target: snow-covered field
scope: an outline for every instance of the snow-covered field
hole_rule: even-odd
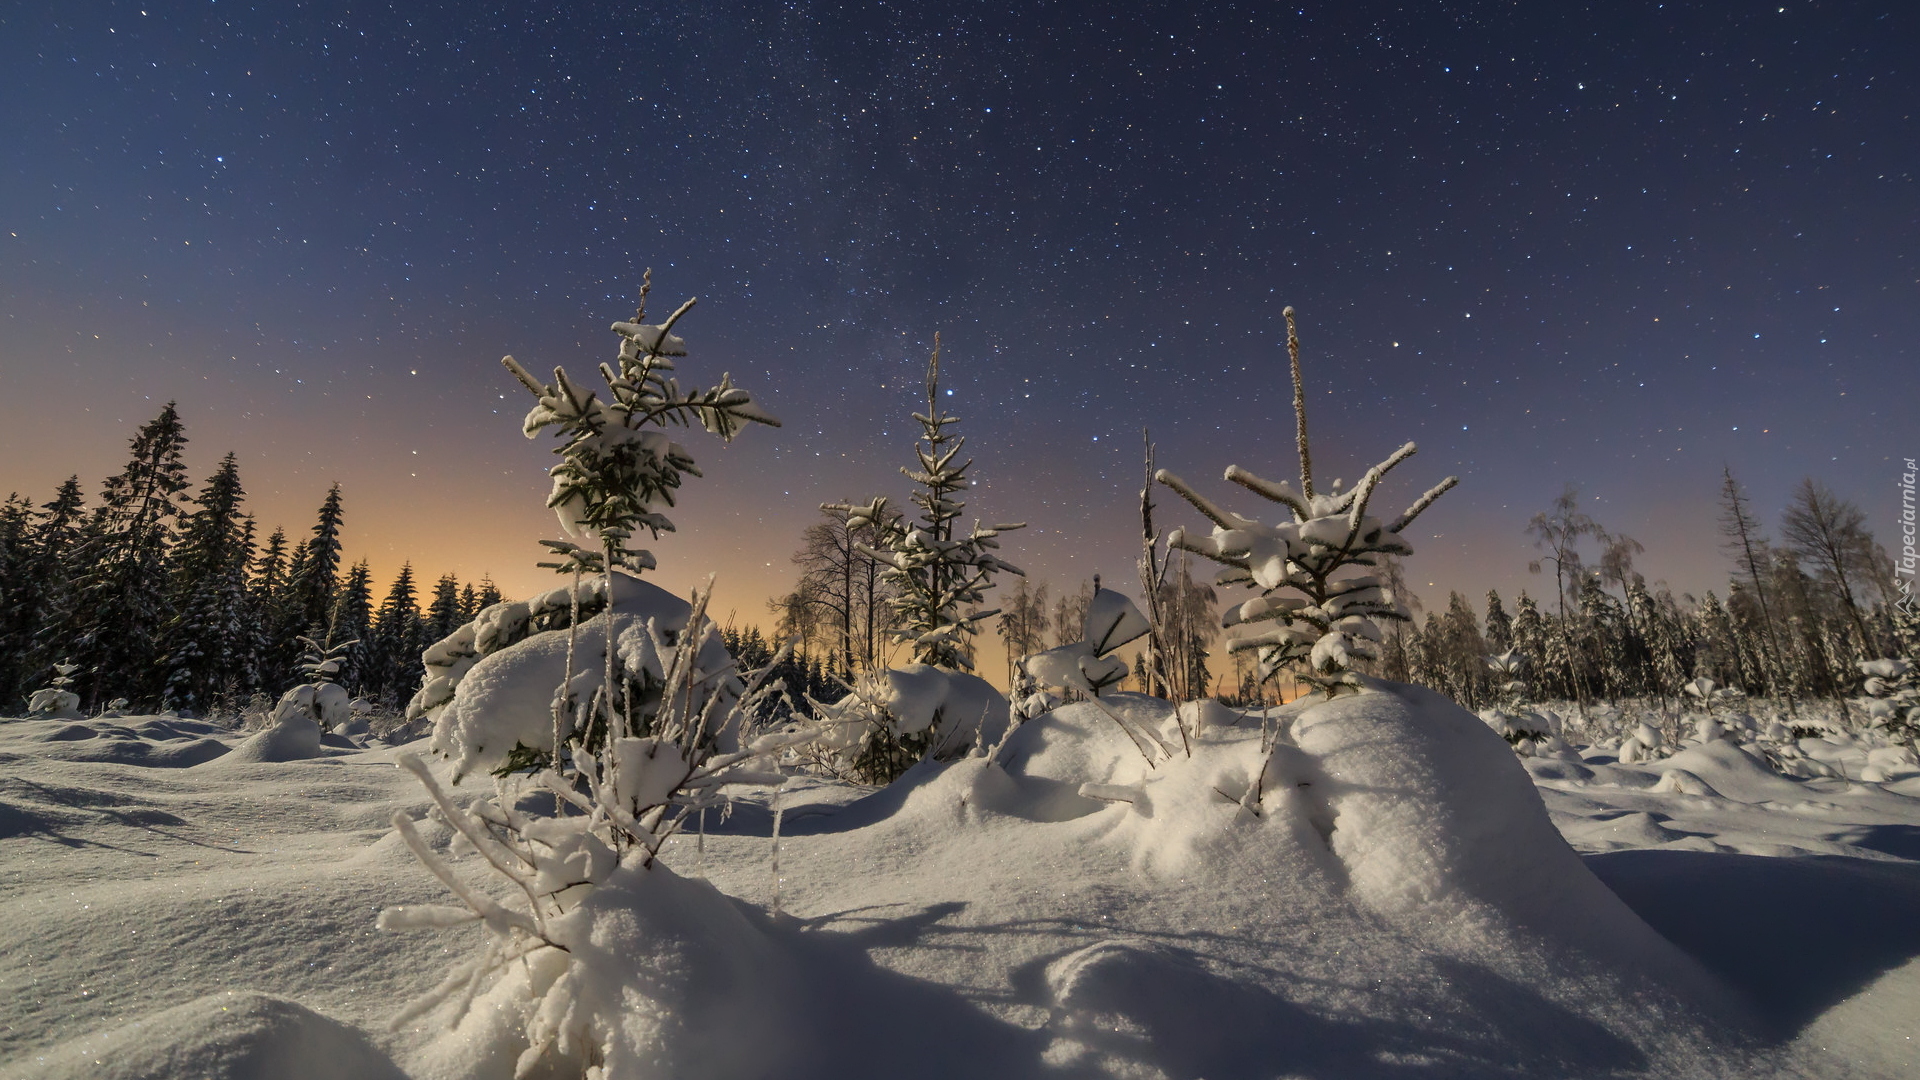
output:
[[[1329,703],[1289,705],[1267,723],[1212,707],[1193,714],[1191,750],[1152,767],[1112,721],[1089,705],[1067,706],[1020,728],[995,755],[921,767],[879,793],[797,778],[781,790],[777,856],[767,793],[744,797],[727,820],[669,842],[660,893],[615,940],[653,994],[632,1005],[661,1076],[976,1077],[1920,1076],[1920,771],[1878,782],[1784,778],[1722,741],[1646,764],[1517,757],[1486,725],[1424,689],[1379,686]],[[332,740],[308,759],[194,720],[127,716],[109,720],[0,722],[0,1077],[505,1077],[513,1075],[514,975],[482,996],[459,1027],[448,1005],[392,1030],[388,1021],[481,944],[476,926],[392,935],[374,928],[382,907],[447,899],[387,824],[396,809],[424,818],[430,801],[390,748]],[[1865,752],[1843,741],[1805,740],[1802,750],[1858,777]],[[1178,739],[1163,703],[1117,694],[1115,708]],[[454,863],[474,882],[495,888],[471,855]],[[444,850],[450,831],[425,821],[421,831]]]

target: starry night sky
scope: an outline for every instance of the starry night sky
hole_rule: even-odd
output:
[[[702,434],[684,440],[709,475],[688,483],[674,536],[654,545],[670,588],[721,573],[720,607],[763,622],[761,599],[792,580],[786,559],[819,502],[908,492],[909,422],[934,331],[978,480],[969,514],[1031,523],[1003,553],[1058,589],[1097,571],[1132,592],[1141,426],[1151,426],[1162,464],[1251,513],[1219,473],[1230,462],[1279,479],[1295,470],[1281,307],[1298,308],[1320,477],[1349,479],[1408,438],[1422,447],[1382,495],[1389,513],[1449,472],[1463,479],[1411,532],[1422,599],[1531,587],[1524,522],[1572,481],[1599,522],[1647,543],[1640,569],[1685,591],[1722,585],[1713,519],[1721,465],[1730,463],[1769,522],[1806,474],[1861,504],[1883,542],[1891,537],[1899,459],[1918,454],[1920,159],[1920,10],[1908,3],[1150,4],[299,4],[13,4],[0,17],[0,481],[43,501],[73,471],[96,493],[136,426],[178,398],[196,486],[231,448],[262,524],[304,532],[329,482],[345,486],[348,557],[371,557],[381,585],[404,558],[426,575],[491,573],[511,594],[537,588],[548,448],[518,434],[527,400],[496,363],[501,354],[591,377],[651,265],[656,314],[694,294],[683,377],[704,384],[727,370],[787,423],[724,447]],[[1165,524],[1198,520],[1164,491]]]

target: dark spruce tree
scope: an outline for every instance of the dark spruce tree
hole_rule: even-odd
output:
[[[429,641],[418,605],[411,563],[404,564],[376,614],[369,632],[368,648],[364,652],[366,670],[360,684],[362,693],[391,708],[402,707],[419,687],[422,653]]]
[[[1488,649],[1493,653],[1503,653],[1514,647],[1512,620],[1505,611],[1497,591],[1490,589],[1487,595],[1487,603],[1485,639]]]
[[[30,500],[15,493],[0,505],[0,715],[18,711],[26,679],[32,677],[28,666],[34,621],[31,614],[34,606],[28,574],[33,558],[32,532],[33,508]]]
[[[283,598],[275,605],[275,620],[269,624],[270,655],[265,667],[275,681],[269,692],[276,695],[301,681],[296,670],[302,654],[297,638],[303,635],[325,641],[339,584],[341,549],[339,538],[343,518],[341,492],[337,483],[331,487],[320,508],[311,536],[297,545],[291,555],[286,573]]]
[[[85,707],[94,708],[117,696],[145,705],[159,700],[165,677],[159,664],[161,632],[170,615],[170,551],[188,483],[181,455],[187,439],[175,404],[170,402],[160,414],[137,432],[131,443],[131,458],[123,471],[107,480],[88,535],[75,552],[77,568],[75,605],[64,628],[72,659],[80,665],[77,687]]]
[[[464,615],[460,585],[453,574],[445,574],[437,581],[425,617],[425,640],[430,643],[442,640],[471,618]]]
[[[328,625],[340,583],[339,574],[342,547],[339,538],[343,517],[340,487],[334,483],[324,500],[310,538],[304,545],[289,583],[295,613],[303,625],[310,627],[324,627]]]
[[[190,709],[204,715],[226,687],[237,688],[252,666],[249,662],[247,572],[252,560],[251,526],[240,509],[244,496],[234,453],[228,453],[194,501],[194,508],[187,516],[172,557],[171,616],[164,629],[166,679],[162,701],[170,707]]]
[[[53,663],[65,657],[67,646],[64,629],[70,626],[75,603],[74,554],[84,537],[89,523],[80,482],[75,475],[62,484],[53,500],[43,505],[34,521],[21,569],[20,590],[14,594],[13,618],[17,636],[10,642],[6,653],[25,682],[16,689],[19,694],[30,693]]]
[[[341,667],[334,680],[354,693],[360,692],[369,671],[368,659],[371,646],[371,629],[373,618],[370,568],[363,558],[353,565],[338,590],[327,625],[328,629],[323,644],[330,650],[344,645],[346,650],[340,655]]]

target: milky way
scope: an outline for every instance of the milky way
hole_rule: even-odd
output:
[[[731,373],[786,423],[727,446],[688,436],[702,467],[657,552],[676,588],[716,570],[742,618],[792,575],[785,559],[819,502],[905,493],[910,419],[934,331],[979,480],[969,511],[1030,524],[1004,554],[1060,587],[1095,572],[1130,581],[1142,427],[1151,427],[1161,463],[1225,497],[1225,464],[1279,477],[1295,468],[1280,308],[1300,310],[1317,462],[1348,479],[1408,438],[1421,445],[1390,502],[1455,472],[1463,483],[1421,521],[1413,574],[1426,597],[1529,586],[1524,520],[1573,482],[1601,523],[1647,542],[1642,569],[1685,590],[1718,585],[1712,503],[1727,463],[1770,519],[1804,474],[1859,502],[1886,540],[1899,461],[1920,451],[1912,342],[1920,335],[1914,7],[1904,4],[1153,5],[154,4],[18,5],[0,19],[0,485],[43,500],[72,471],[90,487],[118,466],[132,428],[178,398],[197,477],[233,448],[262,524],[304,529],[329,482],[345,486],[348,554],[533,588],[547,452],[516,431],[525,404],[497,357],[588,373],[616,344],[605,325],[631,314],[642,269],[653,267],[657,299],[702,298],[685,323],[691,382]]]

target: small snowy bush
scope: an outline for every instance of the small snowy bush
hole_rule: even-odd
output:
[[[1906,739],[1911,746],[1920,735],[1920,678],[1916,678],[1914,666],[1905,659],[1882,658],[1858,664],[1865,678],[1862,689],[1867,696],[1862,703],[1871,723],[1894,739]]]
[[[816,738],[815,729],[799,726],[760,736],[734,752],[717,752],[709,732],[742,723],[778,686],[764,681],[784,655],[752,675],[741,697],[695,694],[702,645],[712,631],[704,591],[693,600],[689,629],[664,657],[663,699],[644,737],[620,726],[590,752],[577,744],[565,764],[499,778],[493,795],[460,807],[416,755],[403,754],[399,763],[418,777],[431,794],[438,815],[515,896],[506,902],[470,885],[431,847],[405,812],[394,814],[393,825],[408,848],[459,899],[459,904],[390,906],[379,917],[382,930],[406,930],[480,923],[488,934],[485,948],[394,1019],[399,1026],[449,1001],[457,1002],[450,1022],[459,1025],[478,996],[490,990],[524,1001],[525,1008],[495,1007],[475,1021],[483,1026],[511,1020],[520,1030],[465,1032],[472,1040],[505,1042],[518,1048],[513,1075],[615,1077],[636,1075],[613,1064],[645,1057],[651,1045],[667,1035],[632,1012],[635,997],[667,1006],[633,957],[599,946],[609,928],[647,921],[654,908],[684,903],[682,882],[656,860],[662,844],[686,825],[690,816],[726,802],[722,789],[733,784],[780,784],[779,756]],[[525,795],[550,795],[561,809],[552,815],[530,813]]]
[[[1081,639],[1026,658],[1022,670],[1043,687],[1082,694],[1125,732],[1150,764],[1172,756],[1173,748],[1154,725],[1141,725],[1102,701],[1102,693],[1120,684],[1130,671],[1124,659],[1110,655],[1112,651],[1149,633],[1152,625],[1126,595],[1099,587],[1098,577],[1084,618]],[[1187,723],[1176,715],[1184,747],[1191,749]]]
[[[62,661],[53,666],[54,678],[50,680],[48,686],[34,692],[29,698],[29,715],[34,718],[67,719],[81,719],[82,715],[79,710],[80,698],[70,689],[74,681],[73,675],[80,670],[80,666]]]
[[[1507,709],[1518,709],[1526,697],[1528,687],[1525,677],[1526,660],[1516,649],[1509,649],[1504,652],[1486,657],[1485,662],[1494,679],[1492,687],[1498,706]]]

